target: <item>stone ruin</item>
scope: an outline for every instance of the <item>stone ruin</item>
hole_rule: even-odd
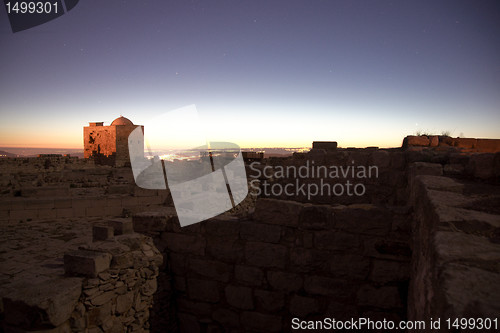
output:
[[[129,156],[128,139],[130,133],[139,126],[141,127],[144,134],[144,126],[138,125],[134,125],[130,120],[122,116],[116,119],[108,126],[103,126],[103,122],[91,122],[88,126],[84,127],[84,158],[89,158],[94,160],[96,164],[116,166],[124,166],[130,164]],[[139,142],[138,145],[143,147],[145,142]]]
[[[428,322],[430,318],[497,318],[500,311],[500,293],[497,286],[500,281],[500,140],[458,139],[426,137],[406,137],[402,148],[388,149],[341,149],[335,143],[319,142],[307,153],[297,153],[287,158],[267,158],[247,167],[248,178],[261,188],[294,184],[295,178],[277,174],[279,170],[307,165],[309,169],[320,166],[377,166],[377,177],[361,178],[346,174],[346,179],[363,185],[366,190],[362,196],[315,195],[272,193],[244,201],[239,209],[184,228],[180,228],[168,191],[142,190],[134,185],[130,169],[94,165],[92,161],[67,158],[51,158],[48,169],[44,159],[0,159],[4,189],[0,209],[2,232],[0,272],[1,324],[5,332],[43,331],[58,332],[227,332],[290,332],[292,319],[321,320],[326,317],[342,320],[363,317],[375,320],[422,320]],[[318,176],[299,179],[306,185],[320,185]],[[339,179],[325,179],[326,184],[334,185]]]

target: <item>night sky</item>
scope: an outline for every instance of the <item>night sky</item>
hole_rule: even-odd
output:
[[[440,134],[446,130],[453,136],[500,138],[500,1],[492,1],[159,1],[82,0],[74,9],[53,21],[18,33],[12,33],[5,9],[0,9],[0,146],[61,147],[79,148],[83,146],[83,127],[92,121],[110,122],[122,114],[137,124],[143,124],[153,117],[186,105],[195,104],[210,139],[234,142],[243,147],[309,147],[313,140],[335,140],[342,146],[400,147],[403,137],[420,131]]]

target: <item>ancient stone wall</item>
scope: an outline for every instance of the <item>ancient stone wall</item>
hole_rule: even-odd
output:
[[[328,315],[347,319],[353,317],[391,318],[395,320],[405,318],[406,293],[409,276],[409,250],[405,241],[408,236],[408,230],[403,221],[393,218],[399,212],[388,212],[372,204],[334,207],[271,199],[259,199],[253,219],[239,220],[234,217],[220,217],[180,229],[174,214],[166,212],[142,213],[133,217],[134,229],[138,232],[153,236],[156,245],[167,259],[168,267],[163,273],[172,276],[174,293],[179,324],[184,331],[195,332],[206,329],[242,329],[258,331],[289,331],[292,317],[307,319],[322,318]],[[161,313],[162,299],[152,308]]]
[[[48,280],[39,283],[33,278],[19,288],[12,288],[7,295],[2,295],[2,327],[5,332],[41,331],[46,332],[143,332],[149,330],[149,313],[157,287],[156,279],[160,268],[163,264],[163,258],[149,237],[132,232],[131,220],[115,219],[106,224],[94,226],[94,243],[68,251],[64,256],[65,277],[54,273]]]
[[[413,243],[412,276],[409,297],[409,318],[415,320],[427,320],[431,317],[438,318],[496,318],[500,312],[500,294],[497,289],[500,278],[500,211],[500,190],[497,186],[465,180],[458,180],[440,176],[437,172],[430,172],[433,168],[438,171],[441,166],[428,164],[426,174],[434,173],[439,175],[414,175],[412,182],[412,202],[415,212],[412,235]],[[448,330],[443,323],[443,332]]]
[[[402,146],[407,149],[412,149],[426,147],[430,147],[440,149],[445,149],[451,147],[457,148],[464,152],[468,152],[491,153],[500,152],[500,139],[487,139],[465,138],[453,138],[449,136],[427,135],[423,135],[419,136],[408,136],[404,138]]]
[[[62,158],[34,158],[12,159],[10,164],[6,163],[0,164],[0,170],[4,187],[0,203],[0,224],[12,224],[28,220],[62,218],[106,216],[125,216],[149,209],[163,207],[170,197],[168,191],[147,190],[137,187],[134,182],[131,168],[116,168],[105,166],[97,166],[84,160],[60,157]],[[43,168],[47,161],[51,165],[47,168]]]
[[[84,158],[96,157],[100,156],[107,158],[111,156],[116,153],[116,145],[117,133],[116,126],[89,126],[84,128]]]
[[[27,302],[31,297],[5,298],[10,308],[3,314],[7,327],[35,330],[50,328],[79,331],[108,332],[127,330],[176,331],[198,332],[242,330],[264,332],[290,331],[292,318],[307,320],[364,318],[397,321],[403,319],[427,320],[431,317],[477,317],[498,315],[500,296],[496,287],[499,277],[499,208],[500,153],[479,153],[454,145],[435,146],[409,146],[405,149],[330,149],[316,148],[305,154],[294,154],[293,158],[276,158],[247,166],[249,181],[258,180],[259,190],[266,184],[284,187],[299,178],[305,184],[319,184],[316,176],[279,176],[280,167],[303,167],[310,173],[314,166],[377,166],[377,177],[366,178],[354,176],[326,179],[329,186],[348,181],[361,183],[367,189],[363,195],[347,195],[261,194],[253,208],[243,214],[236,209],[237,215],[226,214],[183,228],[179,227],[174,208],[151,204],[158,197],[166,198],[164,192],[142,190],[132,186],[130,174],[120,169],[95,169],[91,172],[73,169],[66,174],[64,168],[43,174],[44,186],[21,187],[20,196],[5,195],[1,205],[10,209],[22,201],[25,208],[45,210],[40,193],[61,190],[58,179],[70,179],[78,185],[83,174],[86,186],[62,189],[71,195],[71,204],[85,204],[85,215],[97,206],[102,216],[108,204],[120,202],[121,207],[140,201],[143,209],[133,215],[133,228],[137,234],[118,235],[131,228],[118,220],[94,227],[94,243],[65,255],[66,274],[75,276],[58,277],[65,293],[52,296],[57,304],[70,304],[50,311]],[[19,184],[27,184],[38,179],[29,173],[18,178]],[[69,203],[67,197],[44,202],[58,211],[55,204]],[[21,314],[27,309],[37,309],[32,317]],[[40,324],[34,318],[48,318]],[[96,198],[84,197],[99,194]]]
[[[265,181],[283,186],[293,181],[292,177],[278,177],[279,166],[301,166],[312,160],[319,165],[376,165],[379,169],[379,177],[363,181],[367,188],[366,195],[358,197],[338,197],[314,196],[307,200],[298,196],[273,195],[279,199],[259,198],[252,217],[244,219],[232,217],[219,217],[185,228],[179,228],[173,212],[140,213],[133,217],[136,231],[152,236],[169,263],[168,269],[163,273],[173,278],[166,290],[173,288],[179,326],[186,331],[222,330],[291,331],[291,318],[320,319],[329,316],[339,319],[365,317],[375,320],[387,320],[414,319],[429,320],[430,316],[439,317],[470,314],[487,315],[496,309],[498,295],[492,282],[499,279],[494,274],[496,256],[482,262],[483,252],[470,258],[466,281],[460,281],[461,270],[450,276],[451,282],[443,279],[435,267],[443,267],[444,262],[427,259],[429,254],[440,250],[437,243],[427,243],[437,229],[425,227],[436,223],[432,207],[419,208],[426,202],[417,188],[420,175],[431,175],[447,180],[443,175],[474,183],[487,181],[494,184],[498,182],[500,154],[472,154],[452,147],[445,151],[428,148],[416,150],[380,150],[371,148],[363,150],[313,151],[307,154],[296,154],[293,159],[272,159],[269,164],[274,167],[269,177],[261,175],[260,186]],[[482,286],[479,295],[490,293],[482,302],[471,296],[466,306],[469,310],[478,305],[476,313],[453,310],[450,300],[459,299],[458,292],[468,284],[476,284],[475,275],[484,277],[488,283]],[[468,235],[462,231],[472,226],[466,224],[456,236],[464,238],[460,244],[448,241],[444,252],[454,253],[455,261],[468,260],[458,249],[463,242],[473,241],[473,234],[480,231],[495,239],[496,229],[492,225],[481,231],[482,225],[473,227]],[[445,295],[434,288],[445,288],[445,283],[453,283],[456,294]],[[483,276],[470,267],[486,266]],[[152,311],[162,313],[161,298]],[[257,167],[248,167],[250,173],[258,174]],[[411,282],[413,288],[408,302],[408,286]],[[425,299],[428,294],[434,294],[439,299]],[[482,239],[487,252],[490,240]],[[422,284],[422,279],[431,281],[431,285]],[[409,237],[413,224],[413,238]],[[304,179],[312,183],[317,179]],[[413,208],[417,216],[413,219]]]

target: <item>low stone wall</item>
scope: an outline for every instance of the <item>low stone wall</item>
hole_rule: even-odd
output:
[[[55,276],[38,284],[36,280],[24,281],[22,288],[13,290],[7,295],[2,295],[2,326],[5,332],[41,331],[46,332],[143,332],[149,330],[150,309],[153,305],[153,298],[157,288],[157,278],[159,269],[163,264],[163,258],[149,237],[132,232],[131,221],[115,220],[110,222],[110,226],[101,226],[94,230],[94,237],[107,239],[70,251],[64,255],[64,265],[66,276]],[[102,237],[102,229],[108,229],[106,237]]]
[[[500,152],[500,139],[487,139],[465,138],[453,138],[449,136],[442,136],[435,135],[431,136],[425,135],[419,136],[409,136],[405,137],[402,144],[403,148],[428,147],[448,148],[453,147],[465,152],[470,152],[491,153]]]
[[[372,204],[342,206],[315,205],[272,199],[258,199],[253,219],[240,220],[234,217],[219,217],[181,229],[173,211],[166,211],[136,214],[133,218],[135,231],[152,236],[156,245],[167,259],[168,269],[162,273],[172,276],[178,321],[181,331],[194,332],[209,330],[244,330],[264,332],[291,331],[291,318],[320,319],[329,316],[339,319],[363,317],[398,320],[406,317],[406,297],[409,274],[410,251],[407,243],[409,236],[409,222],[406,211],[396,209],[392,211]],[[152,311],[161,313],[163,301],[159,299]],[[159,291],[172,287],[159,285]]]
[[[0,181],[3,188],[0,194],[0,224],[15,224],[28,220],[106,216],[125,216],[142,211],[161,207],[168,203],[170,196],[167,190],[151,190],[143,189],[135,185],[131,168],[115,168],[103,166],[95,166],[86,160],[62,157],[48,158],[26,158],[4,159],[0,160]],[[49,166],[45,170],[44,165]]]
[[[41,219],[68,218],[78,217],[117,216],[121,216],[164,206],[168,194],[155,191],[149,196],[113,195],[108,196],[64,198],[14,198],[2,199],[0,202],[0,224],[15,224],[23,221]]]
[[[300,166],[311,160],[318,165],[373,165],[378,167],[378,178],[362,180],[367,189],[366,195],[359,197],[317,197],[307,200],[300,196],[267,198],[260,196],[253,211],[245,206],[245,214],[235,210],[239,217],[223,215],[184,228],[180,227],[173,207],[164,207],[167,191],[147,191],[131,185],[129,171],[120,182],[109,181],[96,192],[84,192],[110,175],[108,170],[94,170],[78,190],[87,195],[73,196],[75,189],[64,189],[71,195],[46,200],[41,193],[59,190],[48,186],[35,187],[41,192],[24,187],[21,197],[4,196],[0,204],[0,221],[16,222],[20,219],[55,217],[119,215],[126,209],[133,214],[133,234],[130,221],[117,219],[93,226],[93,244],[68,252],[64,257],[65,276],[33,281],[33,286],[9,287],[13,292],[3,295],[2,322],[7,331],[40,330],[93,332],[152,331],[181,331],[194,332],[217,331],[291,331],[292,317],[307,320],[366,318],[397,321],[402,319],[427,320],[432,318],[496,316],[499,312],[500,296],[496,287],[500,278],[499,259],[500,153],[474,153],[453,145],[439,145],[435,146],[407,146],[408,149],[318,149],[286,159],[271,159],[266,166],[273,166],[270,182],[285,185],[293,178],[278,178],[275,173],[279,166]],[[51,236],[59,241],[68,238],[69,232]],[[9,274],[15,277],[17,265],[9,265]],[[24,184],[33,181],[32,175],[23,180]]]
[[[500,294],[498,287],[500,279],[500,189],[496,186],[467,181],[460,181],[437,175],[416,175],[412,182],[412,201],[415,212],[412,235],[413,243],[412,275],[409,297],[409,319],[427,321],[432,317],[443,321],[447,318],[497,318],[500,311]],[[442,322],[443,332],[449,331]],[[441,165],[434,165],[434,170],[438,170]],[[429,171],[432,165],[427,165]]]

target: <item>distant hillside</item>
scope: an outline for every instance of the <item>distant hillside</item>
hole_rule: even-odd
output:
[[[39,154],[62,154],[60,155],[69,154],[72,156],[83,157],[83,149],[61,148],[42,148],[20,147],[0,147],[0,155],[4,153],[10,154],[2,157],[35,157]]]
[[[7,157],[18,157],[18,155],[10,153],[6,151],[0,150],[0,158]]]

